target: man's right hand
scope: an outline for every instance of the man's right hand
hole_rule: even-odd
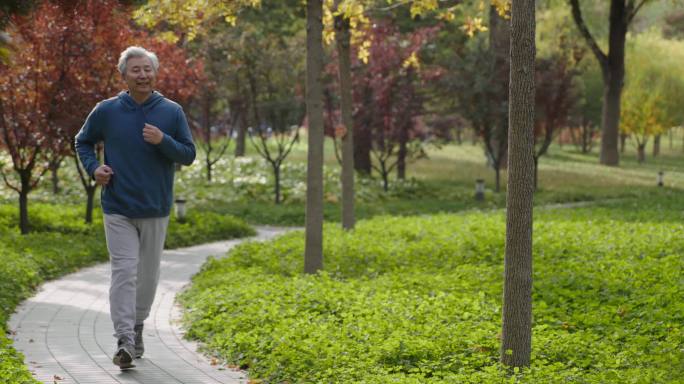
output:
[[[102,185],[103,186],[108,184],[111,178],[114,173],[113,171],[109,166],[105,165],[101,165],[95,170],[94,175],[95,180],[98,185]]]

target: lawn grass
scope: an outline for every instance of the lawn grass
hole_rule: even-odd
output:
[[[333,224],[326,226],[324,237],[324,273],[303,275],[304,233],[292,233],[270,242],[245,244],[231,251],[227,258],[210,261],[193,280],[193,286],[182,295],[189,335],[202,341],[211,353],[248,370],[257,382],[472,383],[676,383],[684,381],[684,302],[683,258],[684,198],[678,190],[666,189],[638,199],[605,201],[590,207],[570,209],[540,209],[535,212],[534,251],[533,366],[512,375],[498,364],[505,220],[501,210],[406,217],[380,216],[360,222],[353,232],[344,232]]]

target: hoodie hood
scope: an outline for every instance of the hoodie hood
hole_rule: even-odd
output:
[[[157,91],[153,91],[151,94],[142,105],[143,110],[148,111],[152,109],[164,99],[163,95]],[[134,110],[140,107],[140,106],[130,95],[128,91],[121,91],[117,97],[125,107],[129,109]]]

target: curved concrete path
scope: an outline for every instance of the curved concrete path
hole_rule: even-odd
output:
[[[25,355],[25,361],[37,380],[51,384],[64,384],[68,383],[93,384],[135,383],[144,384],[235,384],[248,382],[245,373],[220,366],[198,353],[196,343],[183,340],[183,333],[178,324],[180,313],[174,301],[176,295],[199,269],[209,255],[222,256],[227,250],[243,241],[256,238],[249,238],[207,244],[164,252],[159,285],[151,313],[145,324],[144,336],[146,351],[143,358],[135,360],[136,368],[126,371],[121,371],[113,365],[111,359],[116,343],[109,314],[108,292],[110,277],[110,265],[106,263],[87,268],[41,286],[36,296],[23,302],[10,320],[9,327],[13,331],[14,347]],[[288,231],[282,228],[260,227],[256,239],[265,240]]]

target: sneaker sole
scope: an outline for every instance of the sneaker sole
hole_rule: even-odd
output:
[[[126,363],[121,361],[119,356],[114,356],[113,361],[114,364],[118,366],[121,370],[125,370],[136,367],[135,366],[135,365],[130,362]]]

